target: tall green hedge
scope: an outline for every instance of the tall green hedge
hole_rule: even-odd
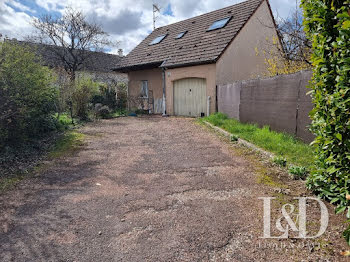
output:
[[[55,112],[55,104],[57,93],[56,88],[53,84],[54,79],[52,71],[45,67],[41,66],[34,52],[28,47],[18,44],[10,42],[0,43],[0,152],[5,146],[20,145],[28,140],[36,138],[44,133],[55,129],[55,124],[53,116]]]
[[[345,212],[350,220],[350,201],[346,199],[350,194],[350,0],[302,0],[302,6],[304,10],[304,24],[306,33],[313,43],[313,54],[312,58],[314,69],[314,74],[311,85],[314,108],[311,115],[313,121],[312,129],[316,136],[314,143],[317,149],[317,155],[316,168],[308,180],[308,186],[322,197],[337,205],[336,212],[340,213]],[[350,227],[343,235],[350,245]]]

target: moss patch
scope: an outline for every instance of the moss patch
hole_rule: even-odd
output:
[[[65,156],[70,155],[77,151],[84,143],[84,141],[85,135],[81,133],[71,131],[64,134],[56,143],[52,151],[48,155],[50,159],[59,158]]]
[[[23,175],[19,175],[14,177],[8,178],[4,178],[0,180],[0,192],[4,191],[14,186],[24,178],[24,176]]]

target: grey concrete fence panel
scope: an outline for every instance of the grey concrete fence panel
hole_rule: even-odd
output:
[[[258,79],[238,82],[218,87],[218,110],[232,118],[235,118],[244,123],[255,123],[262,127],[266,125],[270,126],[274,130],[284,132],[294,135],[306,142],[311,142],[314,137],[308,129],[311,122],[309,117],[309,113],[313,107],[310,96],[306,94],[309,90],[307,86],[312,75],[309,71],[288,75],[284,75],[263,79]]]

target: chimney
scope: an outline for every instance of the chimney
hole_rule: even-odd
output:
[[[118,49],[118,54],[121,58],[123,55],[123,49]]]

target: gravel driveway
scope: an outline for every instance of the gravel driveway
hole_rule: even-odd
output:
[[[177,118],[146,117],[142,118],[122,118],[91,124],[81,130],[86,136],[86,145],[73,156],[56,160],[39,176],[24,181],[15,189],[1,196],[0,235],[0,261],[188,261],[289,261],[285,251],[271,252],[271,248],[261,248],[258,243],[262,228],[261,220],[262,212],[259,197],[269,193],[264,185],[258,183],[253,168],[247,159],[233,150],[226,142],[191,119]],[[303,252],[296,252],[293,261],[300,261]]]

